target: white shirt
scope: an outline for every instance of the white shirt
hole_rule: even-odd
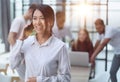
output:
[[[10,32],[16,32],[17,34],[17,39],[19,37],[24,27],[27,23],[27,21],[25,20],[23,16],[19,16],[21,17],[16,17],[13,21],[11,25]]]
[[[116,55],[120,55],[120,28],[116,27],[112,27],[106,26],[105,29],[105,34],[98,35],[99,38],[97,39],[102,41],[101,42],[106,38],[110,38],[111,39],[109,43],[114,49]]]
[[[53,35],[54,35],[58,38],[62,40],[64,38],[67,36],[68,36],[70,40],[73,40],[72,32],[71,32],[69,27],[68,26],[64,26],[63,29],[58,29],[57,25],[55,25],[52,30],[53,31]]]
[[[70,71],[70,63],[67,50],[64,43],[58,39],[53,36],[50,37],[45,43],[40,45],[37,41],[35,36],[31,36],[23,42],[24,41],[18,40],[17,41],[17,42],[12,51],[11,51],[10,64],[11,68],[13,69],[20,66],[19,65],[19,64],[23,58],[22,58],[23,56],[21,55],[24,55],[26,66],[25,78],[25,82],[30,77],[37,77],[37,82],[70,82],[70,76],[71,78]]]

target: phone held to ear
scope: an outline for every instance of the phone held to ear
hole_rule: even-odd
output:
[[[24,30],[25,36],[28,37],[28,36],[33,35],[35,34],[33,30],[34,28],[32,24],[31,22],[31,24],[27,26]]]

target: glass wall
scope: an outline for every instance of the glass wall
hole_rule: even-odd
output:
[[[119,24],[120,10],[120,1],[118,0],[109,0],[108,4],[107,1],[108,0],[42,0],[42,3],[51,5],[55,12],[58,10],[62,10],[62,9],[65,11],[66,15],[66,20],[65,24],[69,25],[71,30],[72,30],[72,33],[75,39],[77,38],[77,32],[79,29],[80,28],[87,28],[90,33],[90,36],[93,42],[94,44],[97,38],[97,34],[94,26],[94,22],[96,18],[102,18],[104,21],[106,25],[108,22],[108,25],[113,26],[120,26]],[[17,16],[19,16],[23,14],[28,8],[30,1],[28,0],[11,0],[11,21]],[[3,27],[0,27],[0,39],[2,34],[1,28]],[[113,49],[109,46],[108,49],[111,50]],[[108,13],[107,10],[107,6],[108,8]],[[64,9],[63,8],[64,6]]]
[[[11,0],[11,14],[12,12],[11,16],[12,14],[12,19],[18,16],[19,16],[23,15],[28,8],[29,6],[29,2],[30,4],[29,0]]]
[[[79,29],[80,28],[87,28],[90,33],[90,36],[94,44],[95,44],[97,38],[97,34],[95,29],[94,22],[97,18],[102,18],[104,21],[106,25],[115,26],[119,26],[119,22],[120,18],[119,20],[120,10],[120,1],[118,0],[109,0],[109,2],[106,1],[108,0],[66,0],[65,5],[66,18],[66,22],[65,24],[69,25],[70,23],[70,28],[72,31],[73,35],[76,40],[77,36],[77,32]],[[56,2],[48,0],[43,0],[43,3],[49,4],[56,7],[59,11],[60,6],[63,6],[62,0],[61,1],[57,0]],[[109,44],[108,46],[108,50],[112,50],[112,48]]]

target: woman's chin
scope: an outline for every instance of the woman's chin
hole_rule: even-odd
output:
[[[38,31],[35,33],[39,34],[43,34],[43,32],[42,31]]]
[[[84,42],[84,40],[79,40],[80,42]]]

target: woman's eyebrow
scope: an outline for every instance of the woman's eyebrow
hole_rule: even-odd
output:
[[[35,17],[42,17],[43,18],[45,16],[32,16]]]

